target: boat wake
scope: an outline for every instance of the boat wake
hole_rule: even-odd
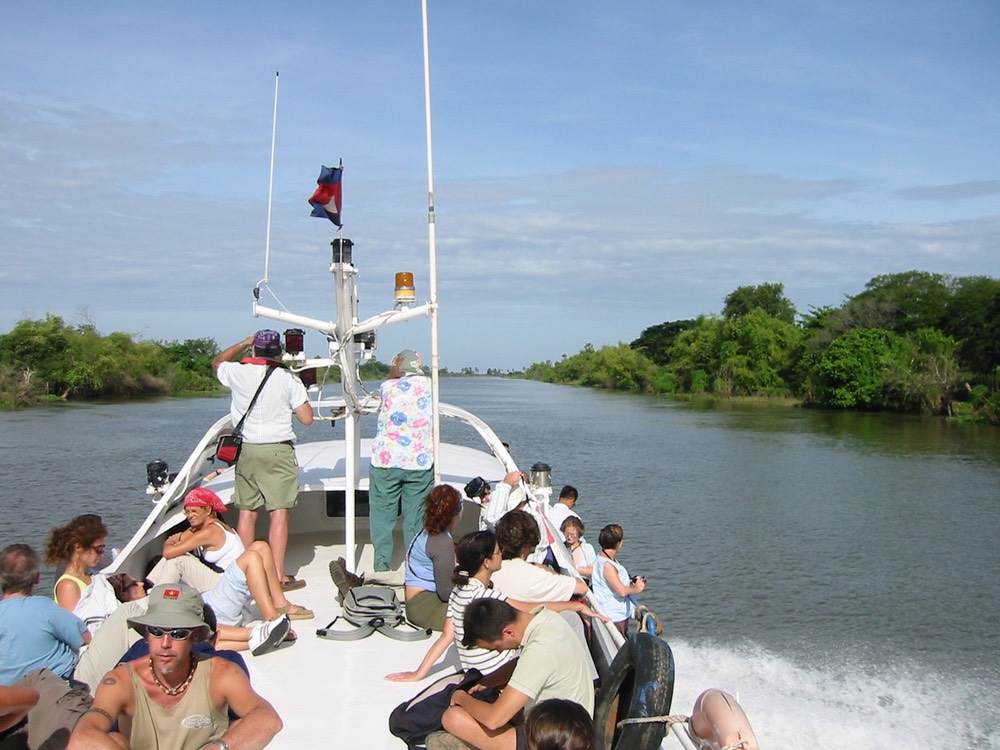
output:
[[[670,640],[678,675],[672,713],[689,713],[698,694],[707,687],[717,687],[733,694],[742,704],[763,748],[770,750],[798,750],[805,747],[820,749],[918,747],[940,750],[1000,748],[1000,677],[994,668],[989,674],[960,677],[932,671],[915,664],[899,664],[877,671],[872,665],[845,659],[839,668],[797,664],[758,647],[739,649],[710,644],[693,645],[682,640]]]

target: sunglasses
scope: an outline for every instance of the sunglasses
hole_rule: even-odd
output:
[[[106,551],[106,547],[105,543],[100,545],[95,545],[91,546],[91,549],[96,552],[103,555]]]
[[[145,626],[146,634],[158,639],[165,635],[169,635],[171,639],[181,641],[186,640],[191,637],[195,629],[193,628],[182,628],[166,629],[154,626]]]

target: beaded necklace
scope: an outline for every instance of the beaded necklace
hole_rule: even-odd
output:
[[[149,655],[149,670],[155,684],[166,694],[171,696],[175,696],[185,691],[193,679],[197,665],[197,661],[193,658],[191,660],[191,667],[188,675],[184,682],[175,688],[171,688],[160,681],[155,673],[152,654]]]

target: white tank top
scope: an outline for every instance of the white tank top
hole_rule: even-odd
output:
[[[234,532],[228,529],[218,521],[213,521],[214,524],[218,525],[225,535],[225,540],[222,546],[216,550],[209,550],[201,548],[202,555],[205,560],[225,570],[232,564],[236,562],[237,558],[244,553],[245,548],[239,536]]]

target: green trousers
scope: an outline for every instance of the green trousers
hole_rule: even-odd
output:
[[[393,555],[393,530],[400,512],[403,517],[403,544],[405,550],[423,527],[424,499],[433,487],[434,467],[422,470],[407,470],[392,468],[371,467],[369,471],[369,513],[371,538],[374,548],[374,568],[376,572],[389,570]]]

